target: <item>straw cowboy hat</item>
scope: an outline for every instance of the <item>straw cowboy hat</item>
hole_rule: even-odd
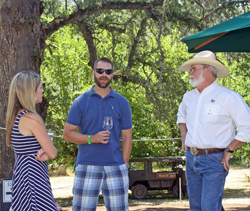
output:
[[[220,62],[216,59],[216,55],[213,52],[209,51],[206,50],[198,53],[191,59],[182,64],[179,68],[179,70],[184,71],[190,71],[192,65],[197,64],[204,64],[213,66],[217,71],[217,77],[220,78],[224,78],[228,76],[229,74],[228,69]]]

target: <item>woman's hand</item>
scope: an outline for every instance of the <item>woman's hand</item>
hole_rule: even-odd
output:
[[[41,149],[37,151],[37,155],[36,155],[35,159],[39,161],[45,161],[49,159],[49,157],[45,151],[41,148]]]

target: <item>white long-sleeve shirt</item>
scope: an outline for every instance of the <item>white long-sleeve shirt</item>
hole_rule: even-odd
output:
[[[244,142],[250,142],[250,109],[241,96],[238,93],[219,85],[216,81],[206,88],[200,93],[197,88],[188,92],[183,96],[182,104],[181,102],[177,116],[177,124],[182,123],[186,123],[187,129],[187,133],[185,141],[185,144],[190,147],[196,147],[201,149],[216,148],[225,148],[235,139]],[[235,134],[235,125],[237,128],[237,134]]]

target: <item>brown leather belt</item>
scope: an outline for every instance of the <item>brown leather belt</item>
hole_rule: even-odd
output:
[[[194,147],[188,147],[188,148],[193,155],[202,155],[214,153],[217,153],[225,151],[225,148],[222,148],[218,149],[220,148],[210,149],[198,149]]]

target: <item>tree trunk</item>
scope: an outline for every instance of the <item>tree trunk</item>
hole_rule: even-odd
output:
[[[5,117],[7,108],[9,84],[12,78],[16,73],[27,70],[33,70],[38,73],[40,73],[41,60],[40,55],[41,43],[40,36],[40,26],[41,4],[39,0],[1,0],[0,3],[0,103],[0,127],[5,128]],[[0,128],[0,178],[11,178],[14,165],[14,156],[12,148],[6,146],[6,131]]]

